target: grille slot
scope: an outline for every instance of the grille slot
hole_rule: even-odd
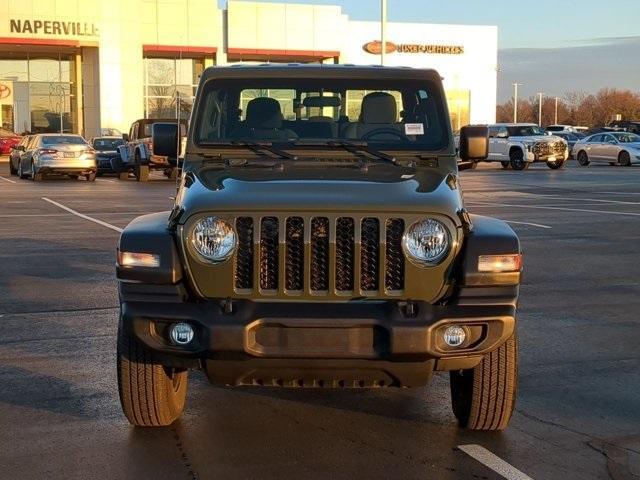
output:
[[[366,292],[377,291],[379,286],[378,273],[378,269],[380,253],[380,246],[379,231],[380,223],[377,218],[363,218],[361,225],[361,273],[360,286],[361,290]]]
[[[405,260],[402,248],[402,238],[404,231],[404,220],[395,218],[386,220],[386,245],[385,268],[385,289],[392,291],[396,291],[403,290],[404,286],[405,268]]]
[[[355,224],[353,218],[341,217],[336,220],[336,263],[335,282],[337,291],[345,292],[354,290],[354,268],[355,246]]]
[[[260,253],[260,288],[263,290],[278,290],[279,261],[279,247],[278,242],[279,232],[278,219],[275,217],[264,217],[261,222],[260,241],[259,247]]]
[[[329,220],[325,217],[314,217],[311,222],[311,252],[310,287],[312,291],[327,291],[329,287]]]
[[[300,217],[289,217],[286,222],[286,280],[285,285],[287,290],[294,291],[301,291],[304,287],[304,220]]]
[[[235,287],[238,289],[253,289],[253,267],[254,257],[253,242],[254,230],[253,219],[250,217],[238,217],[236,221],[236,229],[238,237],[238,249],[236,257],[235,270]]]

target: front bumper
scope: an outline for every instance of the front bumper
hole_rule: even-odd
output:
[[[180,300],[180,286],[155,286],[121,282],[122,325],[158,356],[166,366],[202,366],[212,382],[232,385],[261,384],[291,386],[417,386],[426,384],[434,370],[452,370],[473,368],[485,355],[505,342],[514,332],[518,286],[471,288],[455,302],[445,306],[418,302],[410,304],[397,301],[358,301],[343,303],[312,303],[236,301],[230,304],[223,301],[191,302]],[[169,327],[175,322],[187,322],[194,328],[195,338],[188,347],[174,346],[169,339]],[[464,326],[468,340],[459,348],[448,347],[442,340],[443,329],[452,324]]]

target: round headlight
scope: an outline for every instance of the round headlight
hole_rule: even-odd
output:
[[[221,262],[226,260],[232,255],[237,243],[237,238],[235,232],[229,223],[216,217],[204,217],[197,222],[193,228],[191,238],[191,243],[197,253],[201,255],[206,260],[214,262]]]
[[[451,247],[451,236],[446,226],[438,220],[432,219],[427,219],[415,223],[408,228],[403,236],[403,245],[405,253],[409,259],[423,265],[430,266],[435,266],[447,256]]]

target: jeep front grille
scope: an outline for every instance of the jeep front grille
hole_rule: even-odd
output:
[[[405,282],[405,259],[401,244],[406,222],[399,218],[326,216],[250,217],[243,216],[235,218],[238,246],[234,260],[234,286],[238,294],[266,295],[283,294],[289,296],[305,294],[317,296],[397,296],[403,293]]]

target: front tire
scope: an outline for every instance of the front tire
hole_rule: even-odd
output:
[[[624,151],[619,154],[618,161],[618,163],[623,166],[628,167],[632,165],[631,158],[629,153],[625,151]]]
[[[17,169],[13,167],[13,163],[11,159],[9,159],[9,163],[10,175],[12,176],[16,176],[17,174]]]
[[[507,427],[513,412],[516,400],[518,375],[517,338],[515,333],[502,346],[485,356],[479,365],[472,369],[450,372],[450,385],[453,411],[459,422],[460,426],[472,430],[494,431],[503,430]]]
[[[547,165],[549,169],[555,170],[562,169],[564,166],[565,162],[561,160],[557,160],[553,162],[547,162]]]
[[[19,161],[18,166],[17,174],[19,179],[25,179],[26,177],[25,173],[24,173],[22,165],[22,161]]]
[[[85,179],[89,182],[95,182],[96,178],[96,172],[93,172],[85,175]]]
[[[507,170],[511,168],[511,165],[509,161],[502,161],[500,162],[503,170]]]
[[[589,165],[590,163],[587,153],[584,151],[580,151],[577,156],[577,161],[579,165],[585,167]]]
[[[522,150],[518,149],[514,149],[510,154],[510,164],[512,169],[517,171],[521,171],[527,168],[528,165],[524,158],[524,154]]]
[[[182,414],[186,401],[186,395],[188,383],[188,372],[174,370],[154,362],[152,355],[137,339],[126,333],[121,321],[118,330],[117,361],[118,387],[122,409],[129,422],[134,426],[151,427],[169,426]]]

